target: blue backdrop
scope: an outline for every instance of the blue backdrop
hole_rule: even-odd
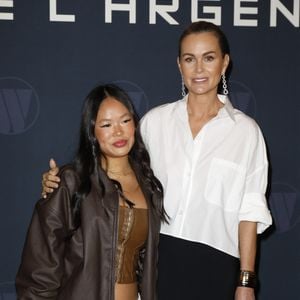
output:
[[[180,97],[181,84],[176,62],[178,38],[183,29],[192,21],[202,18],[217,23],[226,33],[230,42],[233,67],[230,79],[230,96],[234,105],[256,119],[264,133],[269,152],[270,166],[269,204],[276,224],[261,237],[258,271],[261,284],[258,299],[263,300],[294,300],[300,298],[300,172],[299,148],[300,110],[299,98],[300,44],[300,0],[213,0],[209,1],[191,0],[39,0],[0,0],[0,139],[1,147],[0,198],[1,202],[0,219],[0,300],[15,299],[14,288],[14,277],[19,264],[22,247],[34,204],[39,197],[41,189],[41,173],[48,169],[48,159],[53,156],[60,165],[71,160],[76,143],[81,104],[88,91],[100,82],[116,82],[128,91],[141,115],[150,108],[159,104],[176,100]]]

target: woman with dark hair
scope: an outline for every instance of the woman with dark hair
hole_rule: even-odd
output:
[[[61,181],[59,188],[47,199],[40,200],[36,205],[24,248],[21,264],[16,279],[18,299],[71,299],[136,300],[139,292],[141,299],[151,300],[156,299],[157,250],[160,225],[160,221],[166,221],[166,216],[163,208],[162,199],[163,194],[161,185],[151,170],[149,157],[137,128],[138,118],[126,93],[115,85],[104,85],[97,87],[90,92],[85,101],[82,116],[79,145],[76,157],[73,163],[62,168],[59,174]]]
[[[141,122],[141,134],[149,152],[154,173],[162,183],[164,190],[164,204],[170,219],[169,224],[162,224],[159,247],[158,292],[158,300],[196,300],[200,299],[219,300],[255,300],[254,288],[256,284],[255,265],[257,234],[262,232],[273,222],[266,203],[265,194],[267,183],[268,163],[263,135],[255,121],[233,107],[227,95],[226,73],[230,62],[229,49],[226,37],[219,27],[209,22],[201,21],[191,24],[182,34],[179,41],[178,65],[182,78],[182,99],[154,108],[145,115]],[[57,182],[56,171],[54,167],[49,173],[44,174],[43,192],[51,192]],[[222,90],[223,96],[217,91]]]
[[[226,37],[219,27],[209,22],[200,21],[191,24],[182,34],[179,40],[178,65],[182,78],[182,91],[183,99],[152,109],[141,122],[141,132],[151,158],[151,164],[155,174],[162,182],[164,189],[164,204],[170,219],[170,224],[162,224],[159,249],[159,271],[158,296],[160,300],[171,299],[255,300],[254,290],[256,282],[255,268],[256,242],[257,233],[263,232],[271,223],[271,216],[266,204],[265,194],[267,183],[268,164],[263,136],[257,124],[250,118],[232,106],[227,96],[226,72],[230,63],[229,46]],[[156,140],[163,140],[158,152]],[[218,90],[223,92],[223,95],[218,94]]]

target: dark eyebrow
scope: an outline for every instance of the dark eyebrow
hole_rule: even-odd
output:
[[[188,53],[184,53],[181,55],[182,57],[187,56],[194,56],[194,54]]]
[[[217,52],[213,50],[211,51],[209,51],[202,54],[204,56],[210,54],[214,54]],[[184,53],[181,55],[182,57],[187,56],[196,56],[194,54],[190,53]]]
[[[203,53],[203,55],[214,54],[216,53],[216,51],[212,51],[214,50]]]
[[[131,113],[129,112],[125,113],[119,118],[127,117],[125,116],[132,117]]]
[[[126,113],[124,113],[124,114],[120,116],[120,120],[121,119],[125,117],[129,117],[132,118],[132,115],[128,112]],[[99,122],[107,122],[111,121],[111,119],[100,119]]]

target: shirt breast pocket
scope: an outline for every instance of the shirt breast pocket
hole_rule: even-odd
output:
[[[246,174],[246,169],[240,165],[230,161],[217,158],[213,158],[209,170],[204,194],[207,201],[213,204],[217,205],[221,207],[225,210],[235,212],[239,210],[243,196],[245,186]]]

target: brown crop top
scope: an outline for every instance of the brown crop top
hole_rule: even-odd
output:
[[[132,283],[137,281],[136,274],[137,267],[139,255],[139,251],[144,247],[147,239],[148,233],[148,210],[141,208],[132,208],[124,206],[119,206],[119,218],[118,239],[118,243],[116,259],[116,283]]]

